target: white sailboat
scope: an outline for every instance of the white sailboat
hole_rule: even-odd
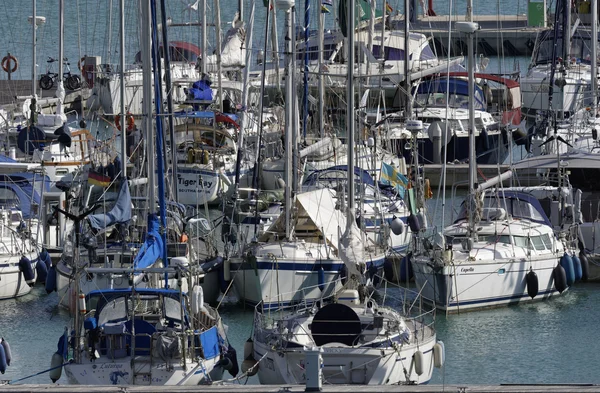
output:
[[[260,304],[256,307],[253,334],[252,357],[259,363],[258,376],[261,383],[274,384],[306,384],[306,391],[319,391],[323,383],[332,384],[365,384],[374,385],[427,383],[431,378],[433,366],[442,366],[444,354],[443,345],[437,342],[431,319],[434,311],[411,317],[412,306],[404,307],[397,305],[403,312],[384,306],[379,306],[371,296],[367,296],[365,289],[369,284],[369,277],[362,273],[368,252],[360,241],[360,232],[354,220],[354,174],[348,171],[348,196],[345,229],[339,242],[339,255],[348,268],[349,278],[347,285],[359,289],[346,289],[339,292],[332,303],[324,296],[319,299],[308,299],[296,306],[289,306],[273,311]],[[353,59],[349,63],[347,116],[349,126],[348,139],[351,146],[354,138],[355,111],[353,93]],[[354,31],[354,2],[348,8],[349,32]],[[348,162],[353,162],[353,154],[349,152]],[[354,57],[350,48],[350,60]]]
[[[423,289],[423,295],[437,307],[448,312],[457,312],[518,303],[530,297],[540,299],[555,295],[565,290],[564,270],[560,263],[566,263],[565,246],[555,235],[552,227],[538,201],[534,198],[518,191],[505,191],[501,187],[495,191],[489,189],[510,176],[511,172],[476,187],[475,160],[469,160],[469,181],[470,191],[459,218],[431,241],[424,242],[421,254],[411,260],[416,283]],[[473,88],[473,36],[479,25],[472,22],[457,22],[454,27],[469,36],[469,85]],[[471,113],[470,136],[471,147],[470,158],[474,157],[474,134],[473,103],[469,102],[469,109]]]

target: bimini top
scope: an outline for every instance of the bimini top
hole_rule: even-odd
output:
[[[40,174],[28,173],[15,173],[13,174],[0,174],[0,207],[10,210],[20,210],[24,219],[28,219],[34,217],[37,213],[33,210],[33,205],[39,206],[41,202],[40,190],[44,187],[47,192],[50,188],[50,182],[48,177]]]
[[[483,199],[483,208],[504,208],[510,217],[518,219],[524,219],[551,226],[551,223],[538,200],[532,195],[526,192],[518,191],[512,191],[500,190],[496,192],[486,192]],[[466,201],[461,204],[461,210],[457,219],[454,223],[467,219]]]
[[[180,296],[179,291],[170,289],[142,288],[136,289],[134,293],[131,288],[119,288],[121,289],[98,290],[91,291],[86,297],[90,305],[90,309],[96,309],[94,316],[99,327],[106,323],[122,322],[132,318],[130,307],[127,306],[128,300],[135,295],[135,299],[139,302],[143,303],[142,308],[148,310],[154,310],[154,312],[174,321],[181,321],[181,306],[184,298]],[[161,299],[160,303],[156,303]]]

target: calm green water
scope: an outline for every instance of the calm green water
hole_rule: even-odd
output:
[[[438,338],[446,344],[446,366],[440,370],[435,370],[431,384],[567,383],[600,383],[600,375],[596,371],[600,343],[595,339],[600,317],[597,306],[600,302],[600,284],[577,284],[565,294],[552,300],[519,305],[500,309],[447,316],[438,315],[436,322]],[[48,369],[52,353],[56,350],[57,341],[65,326],[69,325],[68,313],[56,307],[56,293],[47,296],[43,287],[36,287],[32,293],[19,299],[8,300],[0,302],[0,336],[5,338],[11,345],[13,356],[12,364],[0,379],[15,380]],[[228,306],[219,310],[229,329],[229,339],[238,352],[238,358],[242,357],[244,341],[250,336],[253,314],[251,309],[234,306]],[[49,374],[45,373],[25,380],[21,383],[50,383]],[[258,383],[255,376],[247,383]]]

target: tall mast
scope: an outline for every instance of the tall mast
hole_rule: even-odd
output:
[[[203,73],[206,72],[207,51],[207,4],[206,4],[208,0],[201,0],[201,42],[201,69]]]
[[[355,120],[354,111],[355,107],[354,90],[353,81],[354,83],[354,76],[355,50],[354,46],[355,36],[355,0],[349,0],[347,7],[347,36],[348,38],[347,77],[347,137],[348,193],[348,203],[347,201],[348,214],[352,219],[348,219],[348,226],[355,222],[353,221],[355,205],[354,194],[354,142]],[[382,50],[383,48],[383,36],[382,38]]]
[[[217,70],[219,102],[219,111],[223,113],[223,93],[222,86],[221,53],[222,46],[221,39],[221,23],[220,4],[220,0],[215,0],[214,6],[216,13],[216,50]]]
[[[58,84],[57,89],[55,94],[59,101],[57,104],[56,113],[58,115],[64,115],[64,104],[65,94],[63,76],[63,68],[64,48],[64,0],[59,0],[59,28],[58,51],[58,77],[57,75]]]
[[[120,79],[120,115],[122,127],[121,136],[121,154],[123,179],[126,181],[127,171],[127,160],[128,162],[126,144],[126,123],[127,125],[125,106],[125,31],[125,0],[120,0],[120,73],[119,71]]]
[[[151,33],[150,29],[151,25],[150,4],[150,0],[141,0],[142,10],[142,21],[141,25],[142,29],[141,41],[142,67],[144,71],[143,86],[143,113],[146,147],[146,153],[148,157],[153,158],[155,149],[153,136],[152,99],[146,99],[152,97],[152,82],[151,78],[152,72],[151,41]],[[153,159],[147,159],[149,192],[148,196],[149,208],[149,213],[156,213],[155,178],[155,164]]]
[[[36,31],[37,27],[36,8],[36,0],[33,0],[32,31],[32,96],[36,96],[36,89],[37,81],[36,74],[37,76],[36,67]]]
[[[285,127],[286,127],[284,139],[285,159],[284,169],[285,175],[284,182],[285,180],[285,210],[286,236],[287,240],[291,240],[291,221],[292,197],[291,193],[293,168],[292,165],[292,137],[291,132],[294,120],[292,103],[295,98],[292,71],[293,53],[293,49],[292,37],[294,33],[292,27],[292,15],[293,2],[278,1],[278,8],[284,9],[286,14],[285,24],[286,30],[286,44],[285,59],[286,63],[285,72]]]
[[[321,71],[323,66],[324,36],[324,17],[325,13],[319,10],[318,44],[318,77],[319,113],[318,111],[319,119],[319,129],[320,137],[323,138],[324,136],[325,117],[324,104],[324,81],[323,76]]]
[[[304,78],[303,80],[304,84],[303,107],[303,139],[306,139],[307,130],[308,108],[308,81],[309,65],[308,67],[309,59],[309,46],[308,46],[310,31],[309,32],[310,18],[310,0],[305,0],[305,9],[304,32]]]
[[[476,170],[475,137],[474,99],[470,99],[468,104],[469,118],[469,193],[470,195],[469,200],[471,204],[469,211],[469,222],[470,234],[473,234],[474,224],[475,206],[473,206],[475,199],[476,181],[477,183]],[[469,97],[474,97],[474,54],[473,37],[476,31],[479,30],[479,24],[472,22],[455,22],[455,28],[460,32],[465,33],[468,37],[468,85]]]
[[[591,75],[592,97],[592,102],[591,106],[593,117],[596,118],[597,116],[597,101],[598,95],[597,88],[598,90],[597,69],[597,58],[598,24],[597,17],[598,13],[597,0],[591,0],[591,6],[592,24],[591,29],[592,34],[591,57]]]
[[[169,45],[167,20],[166,1],[164,0],[160,0],[161,10],[162,35],[164,64],[165,84],[165,88],[167,96],[167,114],[170,144],[171,148],[171,161],[172,179],[178,179],[177,160],[177,152],[175,146],[175,137],[173,113],[173,106],[172,87],[171,76],[170,53],[168,49]],[[178,188],[175,184],[176,180],[174,180],[171,187],[173,200],[178,201]],[[167,162],[167,153],[165,150],[165,162]]]

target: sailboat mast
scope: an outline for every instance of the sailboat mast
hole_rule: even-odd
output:
[[[325,13],[319,10],[318,42],[318,89],[319,101],[318,99],[319,107],[319,134],[322,139],[325,136],[324,131],[325,122],[324,99],[324,80],[323,75],[321,71],[323,66],[324,36],[324,18]]]
[[[170,55],[168,34],[167,15],[165,0],[160,0],[161,10],[162,33],[165,81],[165,89],[167,96],[167,115],[171,153],[171,163],[172,179],[178,179],[177,158],[177,153],[176,149],[173,113],[173,104],[172,87],[171,74]],[[175,184],[175,180],[173,180],[171,189],[172,197],[176,202],[178,199],[178,188]],[[167,162],[167,153],[165,150],[165,162]]]
[[[121,123],[123,124],[121,134],[121,151],[122,171],[123,179],[126,179],[127,173],[127,164],[126,133],[125,128],[127,123],[125,109],[125,10],[125,0],[120,0],[120,70],[119,74],[120,78],[120,113]]]
[[[286,17],[285,22],[286,31],[285,76],[285,133],[284,138],[285,148],[285,162],[284,167],[285,176],[284,180],[285,184],[285,210],[286,238],[290,241],[291,233],[291,220],[292,198],[291,192],[293,171],[292,162],[292,134],[294,118],[293,111],[294,90],[292,69],[293,55],[293,46],[292,37],[294,33],[292,27],[292,13],[293,3],[280,1],[277,6],[284,8]]]
[[[348,194],[348,199],[347,203],[348,209],[348,217],[354,217],[355,206],[354,191],[354,142],[355,120],[354,112],[355,104],[353,84],[354,82],[355,50],[354,46],[355,36],[355,0],[349,0],[347,6],[347,35],[348,39],[347,82],[347,136]],[[382,38],[382,51],[383,49],[383,36]]]
[[[310,18],[310,0],[305,0],[304,43],[305,41],[304,50],[304,76],[303,80],[304,84],[303,109],[303,139],[306,139],[307,130],[308,108],[308,84],[309,62],[309,44],[308,46],[310,31],[309,32]]]
[[[470,205],[468,210],[469,214],[469,230],[471,235],[473,235],[475,208],[474,203],[477,178],[476,173],[475,135],[474,103],[474,99],[470,99],[468,104],[469,118],[469,194]],[[479,30],[479,24],[472,22],[456,22],[455,26],[458,31],[466,34],[468,38],[468,87],[469,97],[474,97],[474,52],[473,37],[476,31]]]
[[[412,116],[412,104],[410,90],[411,86],[410,75],[410,28],[409,30],[410,23],[409,19],[411,2],[410,0],[405,0],[404,34],[404,51],[405,55],[404,62],[404,85],[406,93],[405,108],[405,118],[409,120]],[[385,13],[384,15],[384,25],[385,23]]]
[[[201,59],[201,67],[202,73],[206,73],[207,49],[207,8],[206,4],[208,0],[201,0]]]
[[[152,97],[151,72],[152,68],[151,47],[151,34],[150,30],[151,24],[150,7],[149,0],[142,0],[142,21],[141,25],[142,31],[141,39],[142,67],[144,71],[143,86],[143,97]],[[146,152],[150,158],[154,158],[154,140],[153,138],[152,99],[143,99],[143,115],[145,132]],[[148,204],[150,213],[156,213],[155,180],[155,164],[153,159],[147,159],[149,192],[148,193]]]
[[[222,78],[222,71],[221,66],[222,62],[221,55],[222,46],[221,39],[221,23],[220,2],[219,0],[215,0],[214,5],[216,13],[216,50],[217,72],[218,84],[219,106],[219,111],[223,113],[223,101]]]
[[[58,67],[58,74],[57,78],[59,85],[63,80],[63,68],[64,48],[64,39],[63,35],[64,29],[64,0],[59,0],[59,28],[58,51],[58,60],[59,58]],[[35,16],[34,18],[34,26],[35,24]]]
[[[591,51],[591,75],[592,97],[591,111],[593,118],[597,118],[597,101],[598,95],[597,88],[598,90],[597,67],[597,57],[598,53],[597,49],[598,31],[597,19],[598,11],[597,0],[592,0],[591,3],[592,26],[591,27],[592,40]]]
[[[37,63],[36,56],[36,31],[37,27],[36,20],[36,0],[33,0],[32,31],[32,96],[36,96],[36,87],[37,83],[36,78],[36,61]]]

